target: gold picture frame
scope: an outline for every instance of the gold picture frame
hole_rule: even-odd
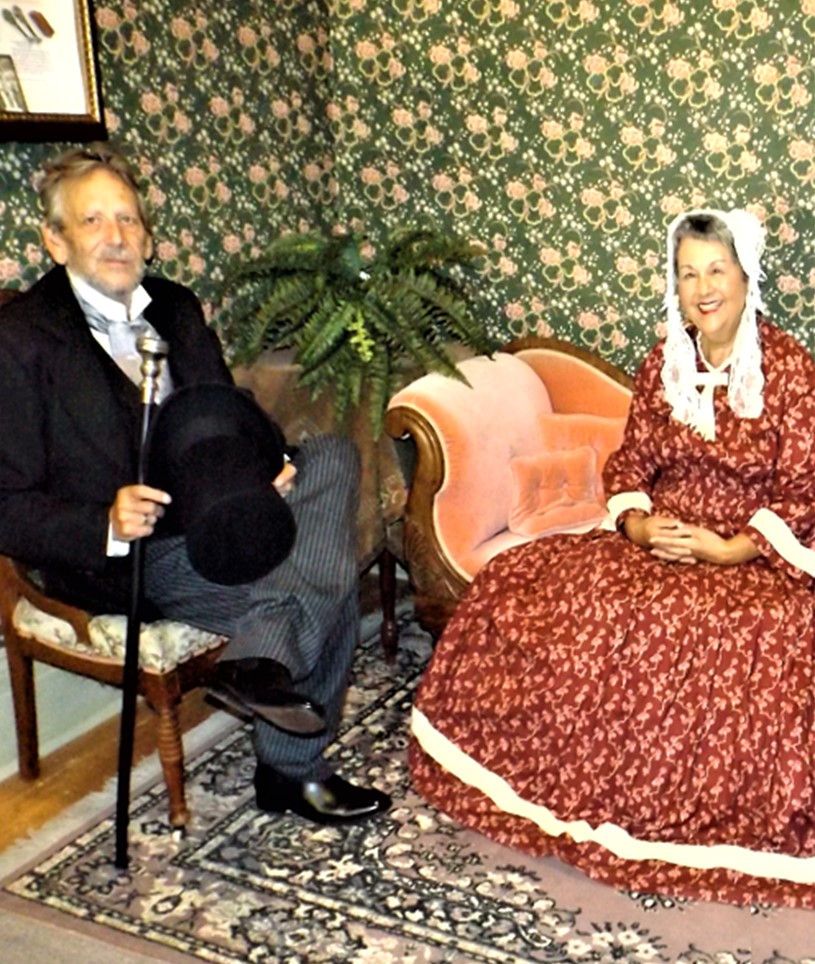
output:
[[[94,41],[92,0],[0,0],[0,141],[97,140],[106,137],[103,114],[99,70]]]

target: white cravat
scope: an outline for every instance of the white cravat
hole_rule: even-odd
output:
[[[151,302],[150,296],[141,284],[133,293],[129,307],[99,292],[81,278],[68,271],[69,280],[95,338],[131,381],[139,387],[141,383],[141,358],[137,349],[137,340],[143,334],[159,335],[144,317],[144,311]],[[156,401],[160,402],[172,391],[172,384],[167,363],[162,361]]]

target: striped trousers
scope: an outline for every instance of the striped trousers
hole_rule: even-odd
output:
[[[347,438],[324,436],[307,441],[293,458],[298,474],[288,500],[297,524],[297,535],[292,553],[269,574],[250,584],[226,587],[207,581],[190,566],[183,537],[149,540],[145,544],[144,596],[165,616],[232,637],[221,659],[264,657],[277,660],[290,670],[298,691],[324,705],[328,728],[323,735],[304,737],[287,734],[260,720],[255,720],[253,738],[257,759],[296,780],[323,779],[331,772],[322,753],[337,731],[354,650],[359,634],[359,611],[356,524],[360,469],[357,449]]]

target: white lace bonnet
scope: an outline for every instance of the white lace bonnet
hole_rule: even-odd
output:
[[[682,319],[676,285],[675,256],[675,234],[679,226],[689,217],[712,216],[724,223],[731,233],[739,262],[748,279],[748,288],[745,306],[730,359],[721,368],[730,367],[729,379],[722,375],[716,382],[727,384],[729,406],[739,418],[757,418],[763,410],[763,378],[756,312],[764,308],[759,285],[765,276],[760,264],[765,244],[765,230],[757,217],[742,208],[726,211],[711,209],[699,209],[684,212],[674,219],[668,227],[667,242],[667,283],[665,301],[667,312],[667,330],[662,371],[662,381],[666,398],[676,419],[688,425],[710,441],[715,438],[712,384],[709,391],[699,390],[706,382],[706,375],[697,371],[695,344]]]

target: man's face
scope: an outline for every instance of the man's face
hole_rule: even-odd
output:
[[[136,195],[124,181],[104,168],[98,168],[83,177],[65,182],[60,193],[63,226],[58,230],[48,225],[43,225],[43,237],[47,250],[56,263],[64,265],[102,294],[129,305],[131,295],[142,279],[146,260],[152,254],[152,240],[141,219]]]

